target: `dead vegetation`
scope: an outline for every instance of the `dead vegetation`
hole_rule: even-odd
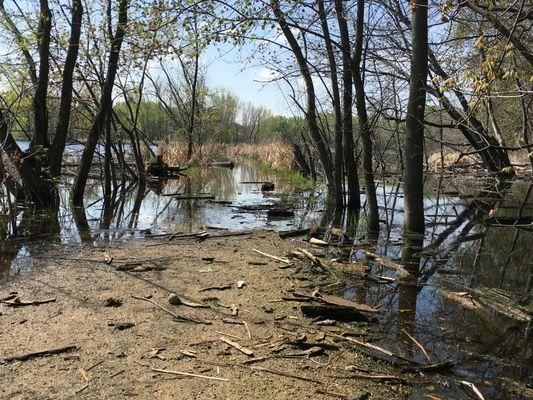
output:
[[[169,165],[184,165],[205,166],[222,161],[243,162],[256,159],[257,160],[273,169],[291,169],[294,161],[294,155],[291,145],[281,140],[275,140],[254,144],[249,143],[231,144],[227,144],[210,141],[195,146],[193,155],[191,160],[187,160],[187,146],[185,142],[176,141],[158,142],[158,153],[162,155],[165,162]]]

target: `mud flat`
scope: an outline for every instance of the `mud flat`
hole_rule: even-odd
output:
[[[325,294],[339,282],[329,273],[318,274],[309,259],[289,258],[290,251],[307,245],[297,238],[282,240],[275,232],[257,231],[235,235],[223,232],[133,241],[103,250],[91,249],[70,251],[66,248],[52,251],[36,260],[38,272],[4,282],[1,287],[0,324],[2,328],[0,339],[0,398],[5,399],[133,398],[184,399],[239,399],[406,398],[413,387],[428,382],[420,370],[405,371],[410,363],[369,344],[375,337],[372,307],[351,302],[340,305],[337,297]],[[352,309],[354,322],[349,325],[324,316],[307,317],[301,312],[307,307]]]

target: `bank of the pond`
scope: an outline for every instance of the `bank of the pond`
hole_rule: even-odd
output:
[[[227,236],[227,231],[214,231],[208,239],[199,241],[197,237],[136,241],[102,250],[88,249],[69,252],[65,249],[44,254],[35,262],[40,264],[39,272],[4,283],[0,289],[1,304],[0,369],[0,397],[4,399],[96,399],[133,397],[143,399],[303,399],[350,398],[400,399],[411,392],[413,386],[428,381],[418,373],[406,373],[396,366],[396,361],[379,352],[369,355],[369,349],[346,348],[346,339],[366,340],[373,335],[373,323],[362,322],[351,328],[325,318],[312,319],[303,316],[299,305],[310,304],[294,291],[310,293],[318,286],[324,293],[338,280],[328,275],[315,276],[306,261],[278,262],[253,251],[255,249],[284,258],[297,244],[290,240],[281,240],[274,232],[258,231],[245,235]],[[181,305],[169,304],[168,295],[175,292],[181,300]],[[46,356],[29,354],[54,349],[59,353]],[[185,374],[175,375],[159,370],[174,371]]]

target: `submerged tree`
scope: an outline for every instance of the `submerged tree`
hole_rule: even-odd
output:
[[[423,190],[424,184],[423,180],[424,148],[424,120],[426,100],[426,84],[428,72],[428,0],[417,0],[411,4],[412,16],[411,24],[412,46],[409,98],[406,120],[405,160],[404,183],[404,229],[407,234],[416,234],[423,235],[425,227],[424,221]]]

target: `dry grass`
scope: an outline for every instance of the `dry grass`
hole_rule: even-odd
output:
[[[264,164],[274,169],[291,169],[294,158],[292,148],[290,144],[277,140],[254,144],[243,143],[241,144],[226,144],[209,141],[200,146],[195,146],[195,150],[190,161],[187,161],[187,144],[181,141],[163,142],[158,142],[158,153],[163,155],[164,161],[170,165],[189,165],[202,166],[219,161],[227,161],[242,162],[255,158],[259,160]]]
[[[170,142],[158,142],[158,154],[162,154],[165,162],[169,165],[183,165],[204,166],[216,161],[221,161],[225,156],[225,145],[223,144],[210,141],[203,144],[195,146],[191,160],[187,161],[187,143],[183,141],[174,141]]]
[[[480,159],[476,156],[471,155],[465,156],[460,158],[461,154],[460,152],[451,150],[453,151],[444,151],[444,157],[441,159],[440,151],[437,151],[431,154],[428,158],[428,166],[435,171],[440,171],[443,167],[447,168],[455,166],[464,166],[479,163]]]
[[[254,144],[250,144],[246,143],[233,145],[228,145],[226,149],[226,153],[230,159],[237,161],[242,161],[251,157],[257,157],[263,164],[267,165],[273,169],[291,169],[294,159],[293,151],[291,145],[285,142],[277,140]]]

